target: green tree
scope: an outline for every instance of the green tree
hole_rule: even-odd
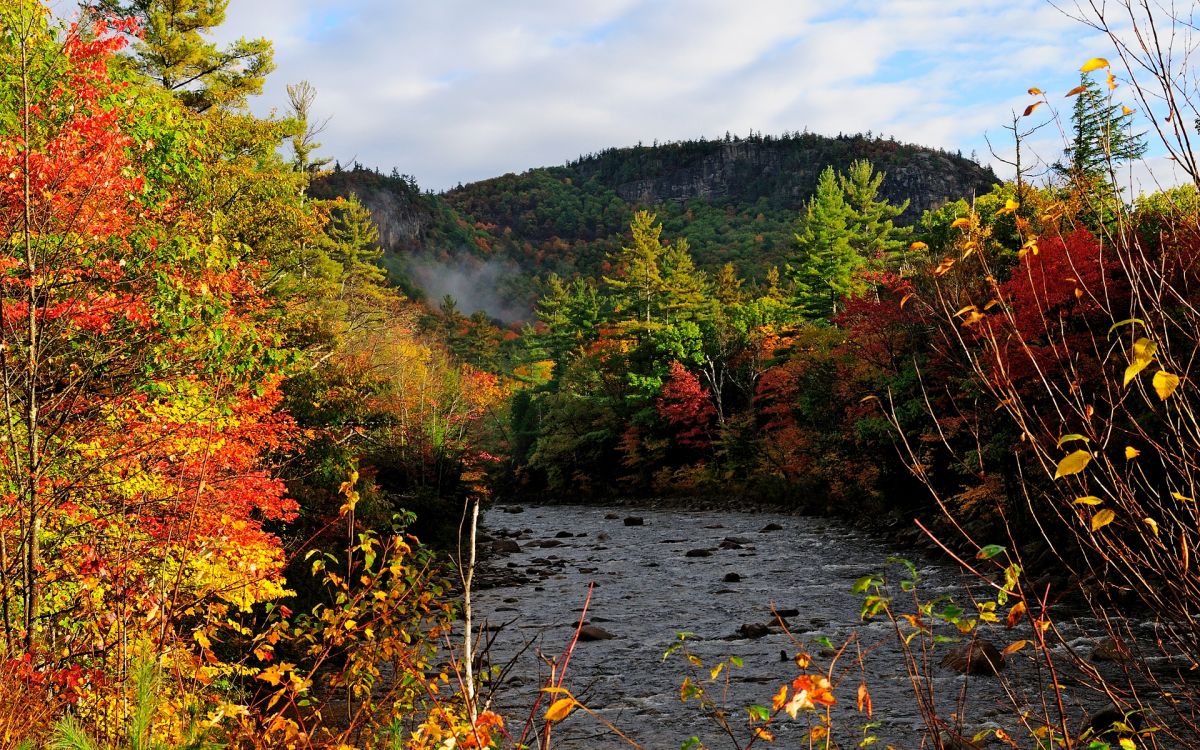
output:
[[[631,245],[621,248],[616,257],[618,273],[615,277],[604,277],[605,282],[613,291],[626,316],[649,327],[660,310],[663,279],[660,264],[664,250],[661,240],[662,226],[656,222],[655,214],[647,211],[638,211],[634,216],[630,226],[632,237]]]
[[[852,212],[846,201],[844,192],[832,167],[826,167],[819,179],[816,191],[806,207],[799,232],[795,236],[798,247],[796,262],[786,267],[794,287],[792,303],[809,319],[825,319],[834,312],[838,300],[850,292],[854,273],[865,263],[851,242],[853,234],[850,228]]]
[[[1056,163],[1056,172],[1077,183],[1089,186],[1109,183],[1110,169],[1120,163],[1141,158],[1147,149],[1143,134],[1134,134],[1130,127],[1132,112],[1126,114],[1102,90],[1099,83],[1086,73],[1081,75],[1080,91],[1075,99],[1072,111],[1072,136],[1070,145],[1064,150],[1065,162]]]
[[[876,173],[871,162],[862,159],[853,161],[845,174],[838,176],[849,213],[847,227],[851,234],[850,243],[860,257],[870,260],[878,258],[892,260],[904,249],[910,229],[896,227],[893,221],[908,208],[908,200],[898,206],[878,197],[878,190],[886,175],[882,172]]]
[[[274,69],[272,44],[265,39],[239,39],[223,49],[204,38],[224,22],[229,0],[100,0],[84,7],[91,14],[111,14],[138,19],[144,34],[135,45],[135,66],[138,71],[164,88],[175,93],[185,105],[199,113],[215,107],[237,107],[243,105],[247,96],[261,93],[265,77]]]

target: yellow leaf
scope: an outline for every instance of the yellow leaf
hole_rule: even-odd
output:
[[[1160,399],[1164,400],[1171,396],[1180,383],[1180,379],[1177,375],[1161,370],[1154,375],[1152,382],[1154,388]]]
[[[977,310],[977,306],[972,304],[964,307],[957,311],[954,315],[956,317],[960,317],[968,312]]]
[[[1170,493],[1173,498],[1182,502],[1195,502],[1195,499],[1192,497],[1186,496],[1174,491]]]
[[[195,641],[204,649],[209,649],[211,646],[211,642],[206,633],[201,630],[196,630],[193,635]]]
[[[1133,114],[1137,110],[1127,107],[1129,106],[1122,105],[1122,114],[1126,116]]]
[[[1086,497],[1081,497],[1074,500],[1074,504],[1093,506],[1102,504],[1103,500],[1101,498],[1094,496],[1084,496]]]
[[[1137,747],[1133,740],[1129,738],[1120,738],[1118,742],[1120,747],[1124,750],[1137,750]]]
[[[960,217],[951,223],[951,228],[958,228],[968,226],[970,225],[970,220],[965,217]]]
[[[911,293],[904,295],[900,301],[899,306],[902,310],[907,301],[908,302],[913,296],[914,295]]]
[[[1043,101],[1037,101],[1027,106],[1023,113],[1025,117],[1029,116],[1035,111],[1037,107],[1044,103]]]
[[[783,708],[787,701],[787,696],[788,690],[786,685],[780,687],[779,692],[772,698],[772,706],[774,711],[777,711]]]
[[[1110,72],[1107,77],[1107,85],[1110,90],[1115,90],[1118,86],[1114,75]]]
[[[925,242],[917,241],[910,244],[910,249],[915,250],[924,250],[928,249],[928,245]]]
[[[1029,95],[1042,95],[1043,91],[1039,88],[1033,87],[1028,90]]]
[[[1143,520],[1150,528],[1152,532],[1155,536],[1158,536],[1158,523],[1153,519],[1148,517],[1143,519]]]
[[[1011,198],[1006,200],[1005,206],[996,213],[997,216],[1013,213],[1020,208],[1020,204]]]
[[[545,720],[551,722],[556,722],[561,721],[566,718],[576,705],[574,698],[563,698],[553,702],[544,715]]]
[[[1143,337],[1134,342],[1131,358],[1131,364],[1125,369],[1123,384],[1127,386],[1138,374],[1148,366],[1153,359],[1157,347],[1155,343]]]
[[[1109,63],[1105,58],[1095,57],[1087,61],[1079,70],[1083,73],[1087,73],[1102,68],[1109,68]]]
[[[1063,458],[1058,464],[1054,478],[1058,478],[1079,473],[1087,466],[1093,456],[1090,452],[1083,450],[1078,450]]]
[[[1127,446],[1125,449],[1125,457],[1130,460],[1136,458],[1140,455],[1140,450],[1137,449],[1131,446]]]
[[[756,727],[752,730],[756,736],[766,742],[773,742],[774,738],[773,734],[764,728],[760,727]]]
[[[1031,644],[1030,640],[1019,640],[1006,647],[1002,652],[1006,656],[1016,652]]]
[[[1098,512],[1092,517],[1091,524],[1091,530],[1094,532],[1107,525],[1115,519],[1115,513],[1110,509],[1103,509]]]
[[[1082,85],[1074,88],[1065,94],[1065,97],[1071,97],[1077,95],[1086,89],[1086,86]]]

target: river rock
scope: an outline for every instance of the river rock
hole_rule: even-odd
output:
[[[551,539],[547,540],[543,540],[537,545],[543,548],[550,548],[562,546],[562,542],[556,539]]]
[[[699,548],[688,550],[685,555],[687,558],[695,558],[708,557],[712,556],[712,551],[708,549]]]
[[[723,582],[728,583],[733,583],[740,582],[742,579],[741,575],[735,572],[731,572],[726,574],[723,578]]]
[[[1004,657],[993,644],[985,640],[975,640],[955,649],[946,655],[941,661],[941,665],[964,674],[975,675],[993,675],[1003,669],[1005,662]]]
[[[564,531],[560,531],[556,533],[555,538],[562,539],[569,538],[573,538],[574,534],[570,532]]]
[[[764,533],[778,531],[784,530],[782,526],[776,523],[769,523],[761,529],[760,528],[760,533]]]
[[[732,542],[725,540],[719,543],[718,547],[723,550],[742,549],[742,545],[737,543]]]
[[[644,519],[641,517],[633,516],[629,516],[625,517],[623,522],[625,526],[629,527],[636,526],[644,526]]]
[[[722,541],[732,544],[741,545],[745,545],[753,543],[752,539],[741,537],[735,537],[731,536],[729,537],[725,537]]]
[[[604,518],[607,520],[616,520],[620,518],[619,514],[610,512],[605,514]]]
[[[1122,662],[1130,660],[1130,654],[1128,648],[1121,640],[1111,637],[1103,639],[1097,643],[1092,652],[1091,656],[1091,660],[1095,662]]]
[[[1115,705],[1111,704],[1090,716],[1084,726],[1084,730],[1088,739],[1106,741],[1115,745],[1118,738],[1123,737],[1131,737],[1142,725],[1142,716],[1135,712],[1126,713]]]
[[[491,543],[491,549],[497,553],[513,553],[520,552],[521,548],[517,542],[510,539],[498,539]]]
[[[769,629],[767,625],[759,623],[744,623],[738,628],[737,635],[742,638],[755,639],[763,637],[769,634]]]
[[[616,638],[613,634],[597,626],[588,624],[583,626],[579,632],[578,641],[591,641],[610,640]]]
[[[781,608],[775,610],[775,614],[783,618],[788,618],[797,617],[799,614],[799,610],[794,608]]]

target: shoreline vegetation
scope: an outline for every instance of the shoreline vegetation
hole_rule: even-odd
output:
[[[274,66],[269,40],[209,41],[226,16],[224,0],[99,0],[62,24],[37,0],[0,0],[0,747],[32,748],[555,748],[556,726],[574,712],[605,718],[571,689],[571,654],[585,634],[583,615],[524,717],[499,715],[485,698],[502,676],[475,662],[486,635],[473,600],[478,512],[495,498],[681,497],[695,510],[715,502],[867,519],[913,544],[926,538],[971,581],[958,592],[927,591],[919,566],[898,557],[852,583],[861,621],[896,638],[895,671],[909,683],[929,748],[1118,749],[1200,747],[1200,628],[1192,614],[1200,596],[1200,418],[1200,192],[1193,59],[1172,46],[1191,22],[1150,4],[1088,5],[1078,18],[1114,43],[1110,58],[1087,59],[1060,118],[1037,87],[1011,123],[1013,180],[994,185],[988,170],[937,154],[991,190],[916,213],[866,156],[814,166],[804,204],[659,202],[621,196],[620,181],[650,170],[669,194],[669,168],[713,149],[704,141],[601,152],[561,168],[594,171],[586,185],[544,170],[432,197],[403,175],[377,179],[421,201],[430,224],[419,261],[468,262],[500,306],[536,297],[528,323],[417,298],[421,270],[386,252],[381,237],[396,229],[366,196],[321,193],[347,174],[321,156],[313,86],[290,85],[288,112],[258,119],[246,107]],[[840,642],[792,640],[783,662],[795,673],[752,706],[729,707],[722,696],[741,658],[711,659],[683,632],[667,652],[680,665],[679,695],[739,750],[785,738],[811,748],[870,747],[876,713],[857,632]],[[996,682],[1007,703],[1006,723],[964,736],[966,697],[945,708],[946,670]],[[873,136],[830,139],[795,133],[723,141],[722,154],[783,143],[906,155],[931,153]],[[1187,185],[1133,197],[1118,179],[1154,142],[1191,178]],[[1080,597],[1116,670],[1101,670],[1075,648],[1057,605]],[[495,240],[536,263],[537,273],[510,289],[499,282]],[[1034,165],[1027,140],[1056,126],[1064,136],[1060,160]],[[1070,702],[1073,689],[1107,698],[1111,708],[1082,720]],[[743,174],[738,191],[780,187]],[[798,548],[795,565],[821,565]],[[1124,614],[1152,615],[1149,629]]]

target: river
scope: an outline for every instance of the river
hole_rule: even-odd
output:
[[[560,506],[492,508],[483,518],[482,531],[499,542],[484,542],[484,547],[515,541],[521,550],[492,556],[483,564],[481,588],[475,596],[477,617],[484,618],[491,642],[486,657],[493,666],[508,665],[492,704],[518,732],[549,673],[545,660],[559,658],[570,643],[590,586],[594,585],[586,621],[614,635],[612,639],[577,643],[563,685],[599,715],[646,748],[676,748],[695,735],[710,748],[735,747],[695,703],[680,701],[680,688],[689,666],[682,656],[662,657],[681,631],[689,632],[689,649],[709,667],[733,655],[742,659],[743,667],[728,669],[728,717],[746,743],[746,705],[770,705],[773,693],[799,673],[791,658],[800,649],[815,657],[810,671],[828,669],[831,653],[818,639],[839,644],[856,639],[839,661],[834,736],[841,748],[858,746],[867,720],[854,706],[861,675],[855,654],[867,651],[865,678],[875,706],[877,746],[921,747],[925,731],[895,634],[887,620],[861,621],[862,596],[851,592],[856,579],[888,567],[888,557],[902,554],[917,566],[923,599],[955,594],[961,603],[964,580],[955,568],[927,559],[920,552],[889,549],[880,539],[832,520],[773,514]],[[964,676],[935,664],[931,669],[944,719],[956,711],[959,696],[966,695],[963,733],[999,726],[1011,727],[1014,712],[996,676]],[[554,728],[554,747],[599,750],[629,746],[595,718],[577,710]],[[782,746],[804,746],[807,724],[782,715],[771,727]],[[1010,657],[1005,676],[1010,685],[1045,678],[1034,658]],[[741,625],[775,624],[771,609],[788,612],[789,635],[777,626],[757,638]],[[988,637],[1001,646],[1028,635],[988,625]],[[1095,698],[1067,708],[1077,716],[1096,705]],[[642,525],[626,525],[626,516],[640,517]]]

